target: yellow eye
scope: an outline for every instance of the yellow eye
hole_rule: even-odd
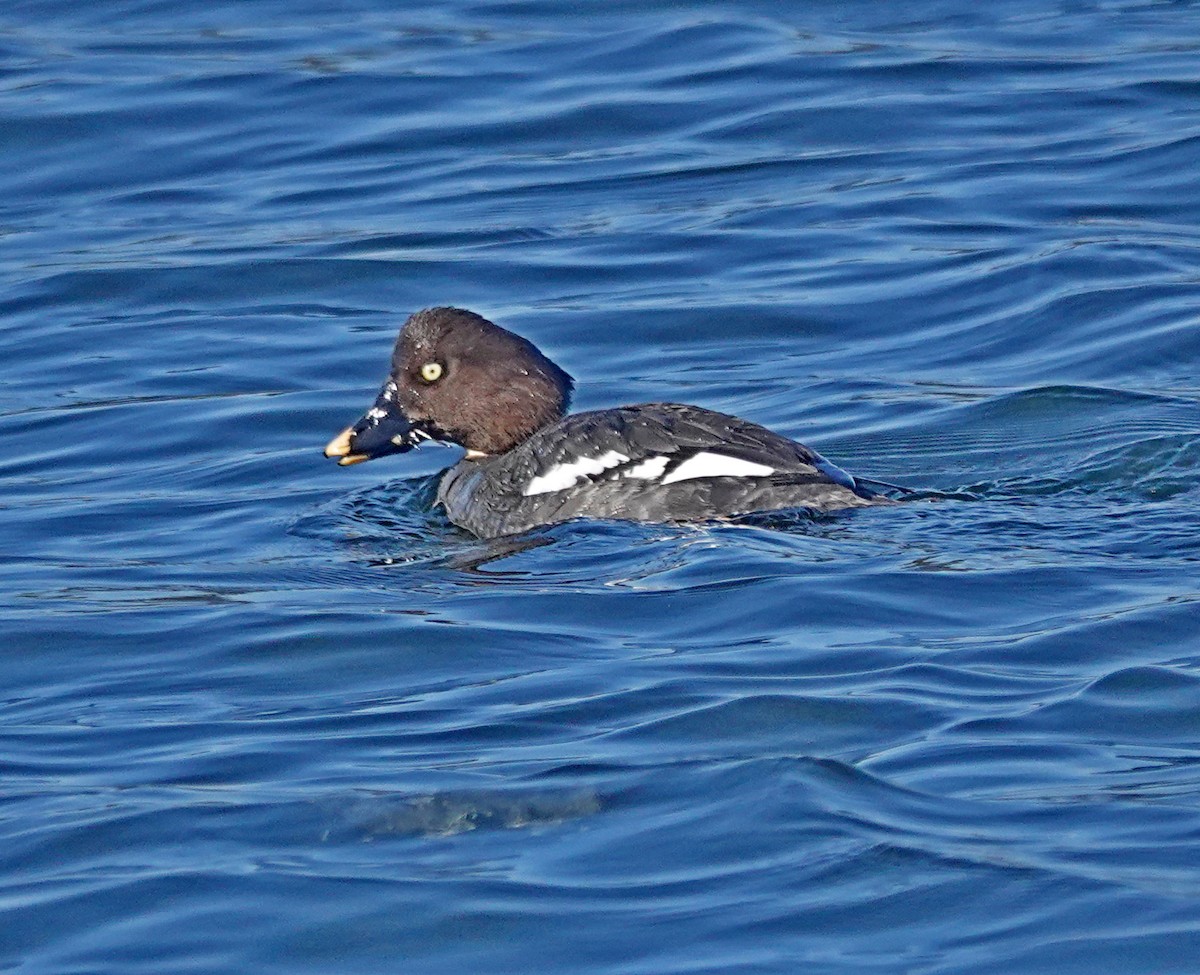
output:
[[[441,364],[436,362],[425,363],[421,368],[420,375],[425,382],[432,383],[437,381],[443,375],[443,368]]]

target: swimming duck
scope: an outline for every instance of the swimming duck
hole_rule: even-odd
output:
[[[414,313],[402,327],[392,355],[391,372],[371,408],[325,446],[325,455],[347,465],[408,451],[429,440],[463,446],[466,455],[441,476],[437,499],[453,523],[483,538],[494,538],[576,518],[619,519],[646,522],[704,521],[775,509],[804,508],[825,511],[890,502],[806,446],[743,419],[691,405],[650,403],[572,414],[566,413],[574,381],[529,341],[470,311],[438,306]]]

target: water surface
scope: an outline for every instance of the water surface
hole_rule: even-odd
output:
[[[0,12],[0,432],[0,590],[5,608],[0,666],[0,967],[17,972],[791,973],[1193,973],[1200,950],[1200,492],[1200,233],[1200,17],[1192,3],[767,3],[223,2],[20,3]],[[435,474],[457,456],[444,447],[341,470],[319,457],[322,444],[370,402],[400,321],[414,309],[447,302],[472,308],[533,339],[578,379],[578,409],[670,398],[736,413],[801,439],[851,471],[918,486],[942,499],[816,518],[798,512],[701,527],[572,523],[493,543],[474,540],[427,507]]]

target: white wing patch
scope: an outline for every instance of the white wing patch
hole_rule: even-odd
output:
[[[737,477],[749,477],[764,476],[774,473],[775,468],[743,459],[710,452],[700,452],[684,462],[661,481],[664,485],[689,479],[730,476]]]
[[[597,458],[581,457],[571,462],[554,466],[543,475],[531,479],[522,492],[524,496],[529,496],[566,490],[588,476],[597,474],[628,461],[630,457],[611,450]]]
[[[623,476],[650,480],[660,478],[670,460],[667,456],[652,456],[626,471]]]
[[[766,465],[727,455],[709,452],[700,452],[686,460],[664,478],[663,474],[672,459],[668,456],[655,455],[647,458],[626,470],[618,472],[621,477],[657,481],[663,485],[691,479],[719,477],[759,477],[774,473],[775,469]],[[597,458],[583,457],[552,467],[545,474],[532,478],[522,492],[525,497],[567,490],[590,476],[600,474],[630,461],[629,457],[614,450],[610,450]]]

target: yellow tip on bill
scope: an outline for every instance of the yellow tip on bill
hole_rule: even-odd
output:
[[[328,458],[348,458],[351,454],[350,440],[353,428],[349,426],[327,443],[324,449],[324,455]],[[365,460],[365,455],[352,455],[361,457]]]

